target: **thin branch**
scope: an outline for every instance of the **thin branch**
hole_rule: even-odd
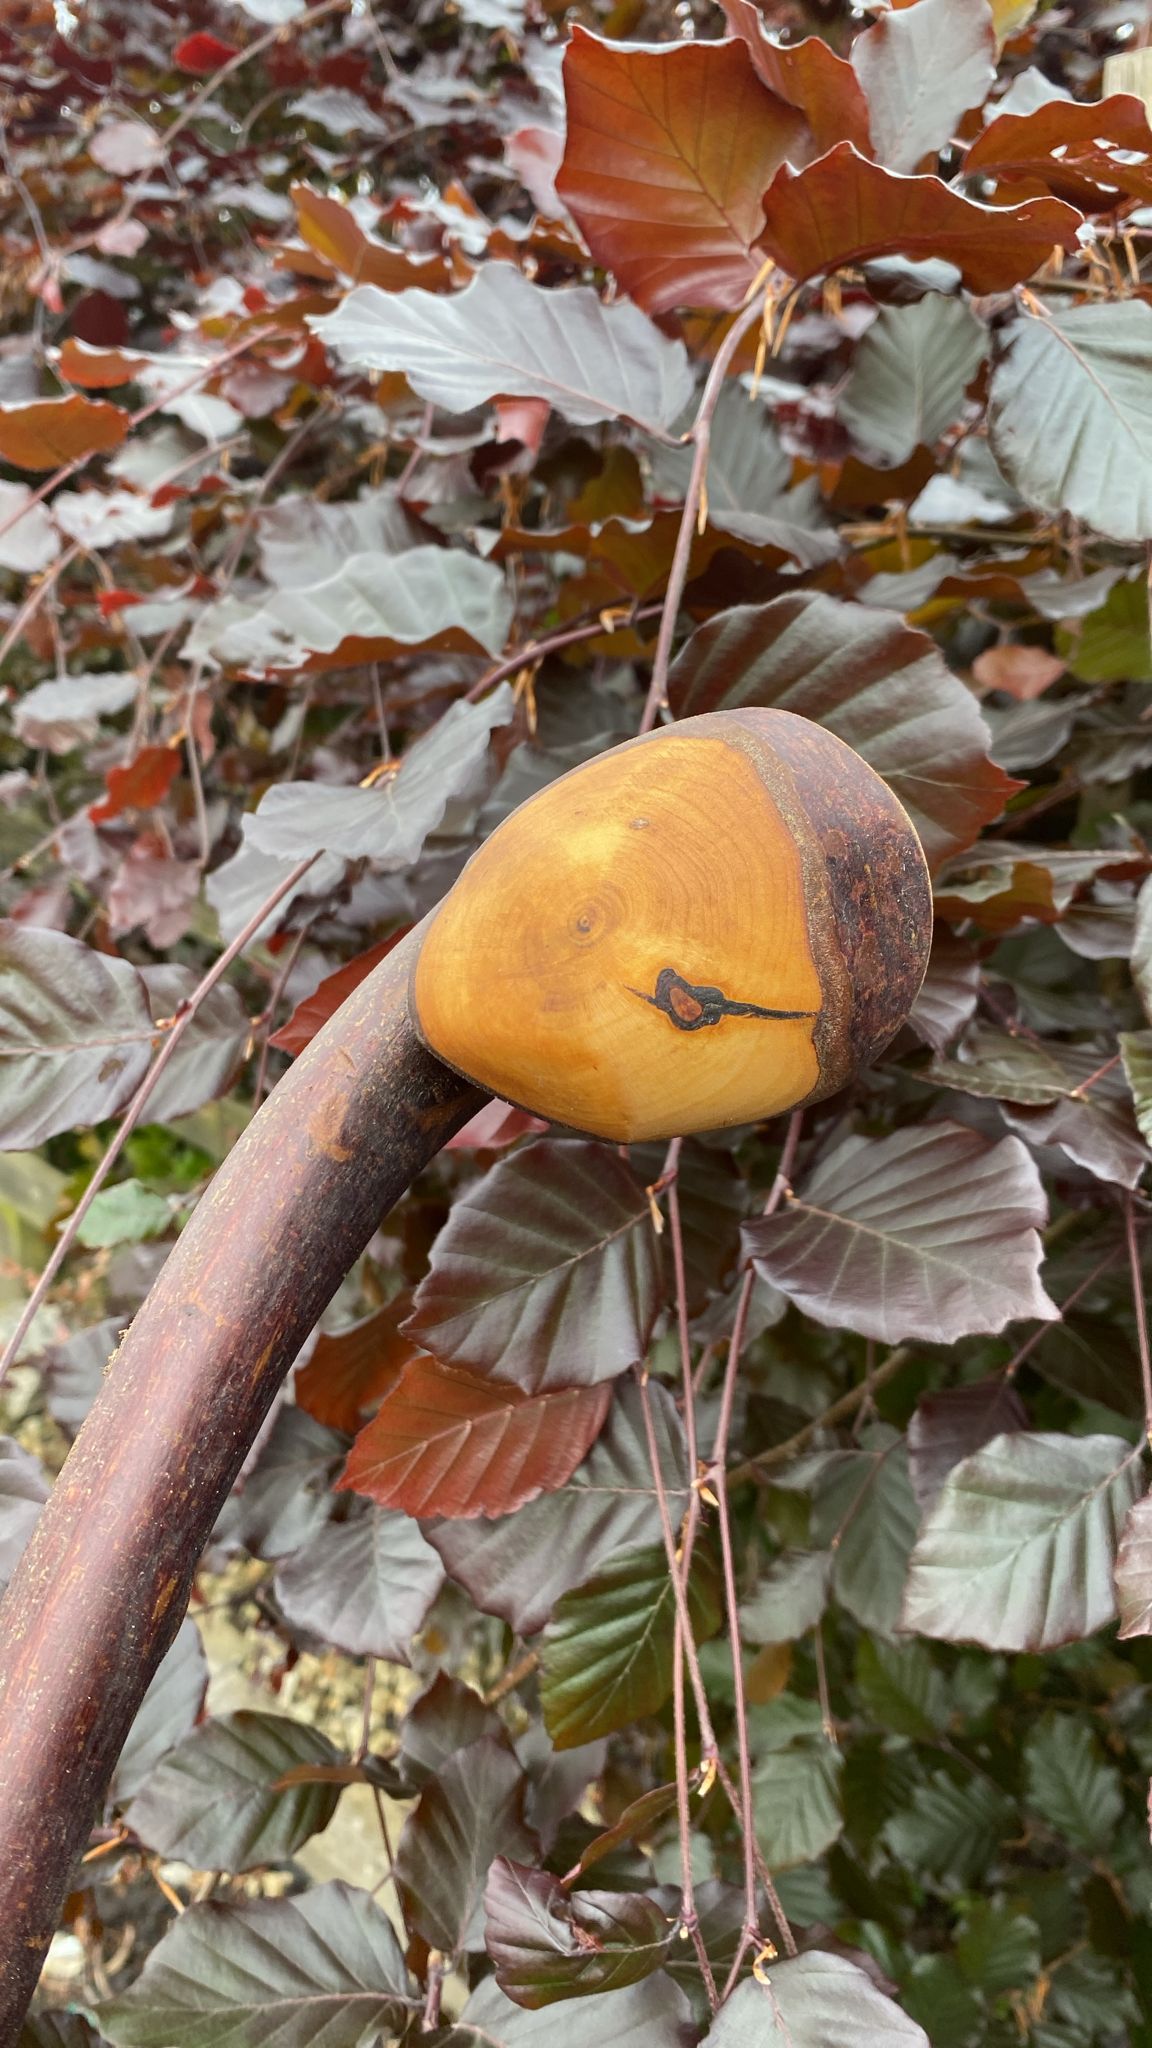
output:
[[[661,615],[661,621],[648,696],[639,728],[641,734],[652,729],[660,712],[667,707],[667,680],[673,638],[704,490],[709,456],[712,420],[731,361],[745,335],[764,317],[764,295],[759,293],[735,319],[716,354],[707,377],[689,439],[693,445],[693,459],[681,521]]]
[[[599,614],[595,620],[523,643],[513,654],[505,658],[484,674],[466,692],[465,701],[475,702],[493,687],[528,665],[537,666],[548,654],[589,639],[608,635],[611,629]],[[654,604],[636,609],[618,623],[624,626],[631,626],[660,615],[662,607]]]
[[[738,1745],[741,1823],[743,1839],[745,1883],[745,1919],[740,1941],[723,1991],[726,1998],[736,1982],[749,1945],[760,1942],[757,1915],[757,1872],[754,1851],[755,1834],[752,1804],[750,1748],[738,1612],[738,1602],[728,1489],[724,1478],[739,1364],[755,1280],[755,1268],[749,1261],[741,1287],[729,1348],[711,1464],[717,1499],[725,1598],[734,1684],[734,1710]],[[770,1217],[789,1188],[803,1125],[803,1111],[791,1114],[775,1180],[763,1211]]]
[[[1145,1408],[1145,1435],[1152,1444],[1152,1360],[1150,1356],[1148,1326],[1136,1226],[1134,1197],[1131,1191],[1125,1193],[1125,1222]]]

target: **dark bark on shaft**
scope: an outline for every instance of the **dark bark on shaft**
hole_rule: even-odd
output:
[[[214,1179],[117,1353],[0,1609],[0,2048],[13,2048],[72,1876],[143,1694],[183,1617],[198,1559],[241,1464],[300,1345],[383,1216],[439,1148],[487,1098],[423,1050],[408,1021],[407,984],[420,935],[414,933],[359,987],[277,1087]]]

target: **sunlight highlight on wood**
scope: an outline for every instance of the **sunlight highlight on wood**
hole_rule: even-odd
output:
[[[560,1123],[620,1142],[699,1131],[758,1120],[831,1093],[885,1044],[904,1019],[922,981],[931,935],[931,898],[923,855],[912,824],[885,783],[847,746],[816,725],[783,711],[753,710],[695,717],[623,745],[564,776],[509,817],[480,849],[430,923],[413,977],[413,1015],[425,1043],[456,1070],[506,1099]]]

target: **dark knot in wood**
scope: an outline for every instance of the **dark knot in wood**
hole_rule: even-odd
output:
[[[678,1029],[691,1031],[720,1023],[725,1016],[740,1016],[764,1019],[795,1020],[814,1016],[816,1012],[773,1009],[752,1003],[731,1000],[717,986],[693,985],[671,967],[665,967],[659,972],[654,995],[631,987],[630,992],[663,1012]]]

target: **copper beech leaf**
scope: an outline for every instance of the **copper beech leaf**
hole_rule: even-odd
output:
[[[417,1357],[407,1366],[353,1446],[339,1484],[410,1515],[466,1517],[504,1515],[563,1484],[581,1462],[602,1427],[610,1401],[610,1383],[570,1387],[532,1396],[513,1386],[449,1368],[431,1358]]]
[[[960,415],[966,387],[974,376],[987,346],[987,330],[963,301],[928,292],[916,305],[882,308],[858,345],[848,381],[838,407],[839,415],[870,456],[895,466],[906,460],[918,445],[932,446]],[[912,14],[933,0],[915,0]]]
[[[999,333],[988,405],[989,440],[999,465],[1023,498],[1050,513],[1067,512],[1115,540],[1152,539],[1152,307],[1134,300],[1076,306],[1041,319],[1025,314]]]
[[[915,4],[892,9],[878,17],[851,45],[851,63],[866,96],[873,153],[880,163],[897,172],[914,172],[924,157],[934,155],[949,143],[962,114],[982,104],[995,75],[996,38],[989,0],[915,0]]]
[[[0,1436],[0,1594],[6,1586],[29,1540],[49,1491],[48,1482],[38,1459],[8,1436]]]
[[[528,1781],[505,1736],[486,1735],[453,1753],[426,1786],[404,1824],[394,1864],[408,1923],[432,1946],[451,1956],[461,1949],[483,1949],[482,1897],[489,1867],[498,1854],[520,1859],[532,1858],[538,1846],[524,1819],[524,1804]]]
[[[563,2048],[692,2048],[699,2034],[686,1993],[664,1972],[657,1972],[640,1982],[600,1994],[594,2001],[568,2005],[563,2016]],[[554,2048],[558,2038],[557,2014],[548,2006],[539,2011],[526,2010],[509,2000],[491,1975],[473,1993],[452,2033],[435,2039],[432,2048]]]
[[[675,1607],[665,1551],[661,1545],[623,1551],[604,1564],[595,1576],[562,1597],[545,1632],[541,1651],[540,1692],[545,1725],[556,1749],[565,1749],[613,1732],[661,1707],[672,1691]],[[723,1612],[718,1573],[706,1550],[696,1548],[687,1594],[695,1640],[704,1641],[721,1627]]]
[[[500,1615],[521,1634],[532,1635],[544,1626],[557,1600],[621,1550],[660,1541],[661,1522],[638,1389],[629,1381],[616,1393],[605,1428],[569,1482],[510,1515],[494,1520],[429,1520],[422,1526],[452,1576],[483,1611]],[[674,1524],[682,1513],[688,1496],[684,1428],[670,1395],[654,1380],[649,1389],[657,1454]]]
[[[929,2048],[928,2034],[881,1991],[868,1973],[846,1957],[816,1949],[772,1966],[770,1970],[741,1982],[715,2016],[700,2048]]]
[[[93,401],[75,393],[66,397],[34,400],[0,406],[0,460],[32,471],[51,470],[121,446],[130,426],[129,414],[106,401]]]
[[[719,613],[690,636],[668,675],[670,700],[677,717],[754,705],[783,708],[823,724],[858,751],[891,786],[915,823],[931,866],[972,843],[984,824],[998,816],[1017,785],[987,758],[990,737],[972,695],[947,668],[932,640],[893,613],[845,603],[822,593],[803,592]]]
[[[921,1400],[908,1426],[909,1473],[919,1507],[924,1510],[933,1504],[954,1467],[995,1437],[1028,1428],[1028,1413],[1014,1387],[1000,1376],[926,1395]]]
[[[1118,193],[1152,200],[1152,132],[1143,103],[1134,95],[1125,93],[1083,103],[1051,101],[1026,114],[1003,113],[992,119],[969,148],[964,160],[964,175],[991,175],[1011,183],[1041,179],[1058,195],[1087,211],[1116,209]]]
[[[418,1348],[399,1331],[399,1323],[410,1310],[410,1296],[403,1293],[384,1307],[336,1332],[321,1331],[306,1363],[296,1371],[295,1403],[316,1421],[330,1429],[352,1434],[361,1426],[365,1415],[395,1384]]]
[[[764,16],[752,0],[720,0],[730,32],[745,42],[757,76],[770,91],[803,114],[811,139],[807,150],[795,144],[789,160],[796,163],[825,152],[843,140],[851,142],[866,155],[870,149],[867,100],[853,66],[836,52],[820,35],[810,34],[798,42],[786,43],[775,40],[767,31]]]
[[[592,1891],[568,1893],[551,1874],[499,1856],[492,1864],[485,1889],[486,1947],[496,1966],[496,1982],[515,2004],[537,2010],[560,2000],[616,1989],[642,1980],[662,1965],[673,1936],[674,1924],[654,1900],[642,1894]]]
[[[275,1592],[288,1621],[352,1656],[375,1656],[403,1666],[411,1661],[412,1639],[419,1631],[444,1581],[441,1559],[423,1537],[416,1523],[402,1514],[372,1508],[321,1528],[312,1539],[277,1568]]]
[[[319,1885],[297,1896],[194,1905],[173,1922],[147,1958],[142,1973],[128,1989],[99,2008],[100,2038],[119,2048],[205,2048],[273,2041],[281,2048],[358,2048],[383,2033],[393,2035],[424,2002],[408,1975],[391,1921],[369,1894],[338,1881]]]
[[[146,987],[139,971],[127,961],[98,952],[61,932],[26,927],[0,919],[0,1145],[7,1149],[36,1146],[57,1133],[107,1117],[123,1106],[149,1066],[155,1032]]]
[[[1122,1438],[1100,1435],[1081,1437],[1014,1432],[997,1437],[954,1468],[924,1520],[910,1563],[902,1626],[938,1640],[973,1642],[995,1650],[1039,1651],[1090,1636],[1116,1616],[1113,1567],[1120,1529],[1142,1486],[1139,1454]]]
[[[511,617],[511,604],[500,568],[464,553],[429,545],[410,549],[398,557],[356,552],[325,580],[302,587],[271,590],[255,602],[229,595],[204,608],[185,644],[185,655],[261,677],[299,671],[320,672],[393,657],[416,648],[494,654],[501,650]]]
[[[1038,1234],[1048,1212],[1037,1168],[1018,1138],[1005,1138],[995,1145],[956,1123],[930,1122],[875,1140],[853,1135],[827,1154],[776,1215],[744,1225],[744,1246],[762,1274],[815,1320],[894,1344],[913,1338],[948,1344],[963,1336],[999,1332],[1010,1320],[1059,1316],[1038,1278],[1043,1248]]]
[[[980,295],[1006,290],[1032,275],[1051,255],[1053,247],[1073,248],[1081,216],[1062,202],[1044,197],[1003,208],[986,207],[966,198],[931,176],[903,176],[865,159],[847,142],[797,172],[786,165],[777,175],[765,199],[765,225],[759,246],[798,281],[879,256],[900,255],[913,259],[936,258],[955,264],[969,290]]]
[[[568,138],[556,188],[583,231],[594,256],[638,303],[654,314],[680,305],[739,306],[762,264],[754,249],[763,224],[763,191],[806,133],[803,115],[760,83],[744,41],[646,47],[606,41],[575,25],[563,59]]]
[[[544,1141],[531,1145],[501,1163],[459,1195],[432,1250],[430,1271],[418,1288],[406,1331],[442,1362],[478,1372],[532,1394],[612,1379],[643,1356],[663,1298],[660,1250],[645,1189],[611,1147],[588,1141]]]
[[[1126,1639],[1152,1634],[1152,1494],[1146,1494],[1131,1506],[1123,1524],[1115,1566],[1115,1586],[1120,1620],[1119,1637]]]
[[[346,362],[363,369],[402,371],[419,395],[451,412],[466,412],[497,397],[541,399],[575,425],[623,417],[657,430],[671,428],[691,399],[693,384],[684,344],[667,338],[635,305],[606,306],[589,286],[550,291],[535,285],[511,264],[489,263],[457,296],[440,298],[418,289],[392,294],[365,285],[351,291],[334,314],[311,320],[315,333]]]
[[[417,861],[427,836],[439,826],[451,801],[471,788],[484,761],[492,730],[511,721],[515,707],[512,689],[504,682],[478,705],[459,700],[403,754],[393,774],[368,788],[293,781],[273,784],[245,822],[245,837],[259,852],[297,861],[305,853],[334,853],[348,859],[370,859],[395,868]]]
[[[324,978],[310,994],[297,1004],[291,1016],[270,1038],[269,1045],[294,1056],[299,1054],[353,991],[407,934],[412,926],[401,926],[386,939],[362,952]]]
[[[204,1722],[167,1754],[126,1809],[126,1820],[143,1843],[169,1857],[177,1857],[197,1868],[241,1872],[291,1857],[304,1842],[327,1826],[336,1808],[339,1790],[327,1784],[299,1784],[280,1790],[279,1781],[294,1765],[337,1762],[339,1753],[320,1731],[287,1716],[243,1710]]]

